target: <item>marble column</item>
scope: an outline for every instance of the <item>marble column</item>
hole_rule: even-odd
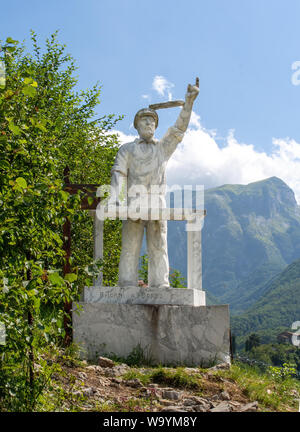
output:
[[[94,261],[98,260],[103,258],[103,227],[104,221],[98,218],[95,210],[90,211],[90,213],[93,219],[93,241],[94,239],[93,257]],[[93,285],[96,286],[102,286],[102,282],[103,278],[102,271],[97,278],[93,280]]]
[[[204,216],[200,215],[196,215],[194,219],[190,221],[187,221],[186,227],[187,235],[187,285],[188,289],[202,290],[202,256],[201,235],[201,231],[203,226],[204,220]]]

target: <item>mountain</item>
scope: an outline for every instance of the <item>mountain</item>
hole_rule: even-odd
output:
[[[300,257],[300,211],[293,192],[283,181],[276,177],[271,178],[246,185],[225,185],[205,191],[204,201],[207,214],[202,232],[203,289],[211,295],[220,303],[229,303],[232,313],[240,313],[244,311],[257,301],[263,294],[265,284],[284,269],[289,264]],[[170,222],[168,226],[168,232],[169,254],[171,266],[179,269],[185,277],[187,270],[186,253],[186,234],[183,222]]]
[[[291,332],[291,326],[294,321],[300,321],[300,258],[290,265],[276,277],[262,288],[263,294],[261,298],[246,312],[238,316],[232,317],[231,322],[232,332],[237,336],[239,345],[244,341],[245,337],[251,333],[256,333],[260,335],[264,343],[274,341],[276,335],[282,331],[287,329]]]

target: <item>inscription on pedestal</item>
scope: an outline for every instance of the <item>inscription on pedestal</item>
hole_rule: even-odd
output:
[[[92,287],[84,287],[84,302],[101,303],[107,303],[114,304],[112,303],[127,304],[154,304],[180,305],[201,306],[205,305],[205,292],[200,290],[187,289],[183,288],[171,288],[157,289],[153,288],[131,287],[124,288],[118,287],[103,287],[96,286]]]

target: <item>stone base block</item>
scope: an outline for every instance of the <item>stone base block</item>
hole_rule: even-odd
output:
[[[94,360],[100,355],[108,355],[112,353],[120,357],[126,358],[139,345],[143,350],[145,357],[154,364],[196,366],[206,366],[222,362],[230,363],[230,349],[229,330],[230,326],[228,305],[201,306],[140,305],[89,303],[78,303],[82,310],[73,312],[73,331],[74,341],[81,346],[83,358]]]
[[[113,287],[93,286],[93,287],[84,287],[83,301],[87,303],[106,303],[112,304],[116,303],[121,304],[141,304],[164,305],[179,305],[202,306],[206,305],[206,299],[205,292],[201,290],[182,288],[167,288],[159,289],[155,288],[131,287],[122,288],[118,287]]]

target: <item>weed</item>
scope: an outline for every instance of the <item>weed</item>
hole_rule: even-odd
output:
[[[154,363],[153,362],[153,361],[150,350],[145,347],[143,348],[140,343],[135,347],[134,347],[130,354],[126,357],[117,356],[116,354],[112,353],[107,354],[103,354],[104,356],[109,358],[113,360],[118,363],[125,363],[130,366],[148,366]]]
[[[132,369],[127,372],[127,373],[123,375],[123,379],[128,380],[134,379],[135,378],[139,379],[142,383],[144,385],[150,384],[148,383],[151,382],[151,376],[152,372],[146,373],[147,374],[140,372],[141,371],[134,369]]]
[[[279,380],[268,373],[265,373],[260,370],[244,364],[234,363],[230,370],[222,370],[216,372],[216,375],[232,379],[241,387],[245,395],[251,400],[256,400],[260,403],[262,411],[270,411],[274,410],[279,411],[289,411],[298,409],[296,401],[292,391],[296,391],[300,392],[300,385],[299,381],[290,377],[284,378]]]
[[[181,388],[194,389],[200,389],[201,387],[200,375],[198,376],[188,374],[185,370],[181,367],[175,369],[168,369],[161,367],[153,371],[151,375],[152,381],[159,384],[164,384],[170,386]]]
[[[297,371],[296,366],[297,365],[284,363],[283,366],[284,367],[269,366],[269,372],[271,376],[277,380],[283,380],[287,378],[297,377]]]

